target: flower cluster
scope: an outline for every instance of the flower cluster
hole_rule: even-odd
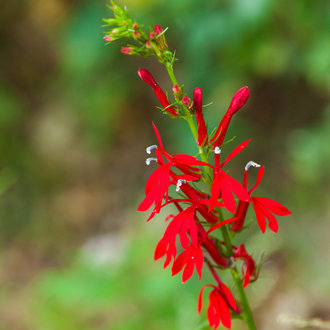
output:
[[[164,112],[174,119],[181,118],[187,121],[194,137],[200,159],[186,154],[172,154],[165,149],[158,130],[153,122],[157,143],[146,148],[147,155],[155,155],[146,159],[146,165],[157,164],[145,185],[145,197],[138,207],[138,211],[144,212],[150,210],[149,221],[165,207],[173,205],[176,212],[166,217],[167,228],[156,246],[154,257],[155,261],[164,257],[164,269],[170,266],[173,276],[182,272],[182,282],[189,280],[195,271],[200,281],[205,264],[213,276],[216,284],[207,284],[202,287],[198,301],[198,314],[202,309],[202,296],[205,288],[211,288],[207,316],[210,327],[217,329],[221,324],[227,328],[231,328],[231,315],[241,315],[253,330],[253,317],[245,300],[238,302],[218,274],[227,268],[231,271],[240,297],[245,294],[244,289],[258,277],[258,267],[242,242],[238,247],[232,244],[232,239],[246,227],[246,216],[251,203],[256,217],[256,221],[263,234],[268,226],[272,232],[278,232],[278,222],[274,215],[285,216],[291,213],[287,208],[272,199],[254,196],[255,191],[261,182],[265,168],[252,160],[245,165],[241,181],[234,178],[228,172],[230,162],[249,146],[250,140],[242,142],[233,148],[225,159],[222,155],[227,131],[234,114],[238,112],[247,102],[250,96],[248,87],[241,87],[234,95],[225,114],[212,134],[208,133],[203,110],[203,90],[198,87],[194,88],[192,99],[184,93],[183,87],[178,84],[173,72],[173,53],[169,52],[163,29],[157,25],[148,35],[143,32],[138,24],[130,19],[126,11],[113,4],[111,8],[115,14],[115,18],[105,21],[110,25],[119,25],[108,32],[105,38],[108,41],[130,37],[143,46],[128,46],[122,49],[123,53],[147,56],[154,55],[165,65],[173,84],[174,103],[171,103],[166,95],[150,73],[143,68],[138,71],[138,76],[152,88],[161,105]],[[250,168],[256,168],[256,182],[249,190],[248,183]]]

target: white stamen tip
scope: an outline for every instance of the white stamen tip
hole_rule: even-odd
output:
[[[257,167],[261,167],[261,165],[253,161],[249,161],[246,165],[245,167],[245,171],[247,171],[251,166],[255,167],[259,168]]]
[[[176,192],[178,192],[179,191],[181,186],[182,186],[183,183],[186,183],[186,180],[184,179],[180,179],[177,181],[176,188]]]
[[[146,165],[151,165],[149,164],[153,161],[157,162],[157,158],[151,157],[152,158],[147,158],[146,161]]]
[[[151,154],[151,152],[152,150],[157,148],[157,145],[152,145],[146,148],[146,153]]]
[[[216,154],[220,154],[221,153],[221,149],[217,146],[214,150],[215,155]]]

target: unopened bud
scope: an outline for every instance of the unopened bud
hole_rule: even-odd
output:
[[[137,31],[136,30],[133,34],[136,38],[137,36],[137,38],[141,36],[141,33]]]
[[[147,40],[145,43],[145,47],[147,48],[151,48],[152,46],[151,42],[149,41],[151,40]]]
[[[174,85],[172,88],[172,91],[175,93],[179,93],[181,89],[178,85]]]
[[[138,27],[138,24],[136,23],[135,22],[132,26],[132,27],[135,31]]]
[[[129,55],[131,55],[133,51],[131,47],[127,46],[129,47],[125,47],[121,48],[121,52],[124,54]]]
[[[152,39],[156,36],[155,32],[153,31],[149,33],[149,38]]]
[[[111,42],[113,39],[109,36],[107,35],[106,37],[105,35],[103,39],[108,42]]]
[[[190,98],[186,96],[185,95],[182,99],[183,104],[187,106],[188,107],[190,107],[191,103],[192,103]]]

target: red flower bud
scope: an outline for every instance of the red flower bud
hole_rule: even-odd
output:
[[[196,112],[196,118],[198,129],[198,140],[197,142],[199,146],[203,146],[207,143],[208,139],[207,131],[205,123],[203,116],[202,107],[202,103],[203,93],[201,88],[195,88],[194,93],[194,105]]]
[[[234,114],[246,103],[248,99],[250,94],[249,93],[248,87],[242,87],[237,91],[232,99],[231,103],[225,115],[221,121],[215,134],[211,141],[213,149],[223,143],[227,130],[233,114]]]
[[[138,24],[136,23],[135,22],[132,26],[132,27],[134,30],[138,28]]]
[[[139,77],[144,81],[150,86],[151,86],[154,92],[162,105],[165,109],[163,109],[174,116],[177,116],[177,112],[174,108],[169,106],[169,103],[167,98],[165,94],[161,89],[152,76],[148,71],[144,69],[139,69],[138,72]]]
[[[111,42],[112,40],[112,38],[111,37],[107,35],[106,37],[105,35],[103,39],[108,42]]]
[[[181,91],[180,86],[176,85],[175,84],[172,88],[172,91],[175,93],[179,93]]]
[[[182,99],[183,104],[184,104],[188,107],[189,107],[191,103],[191,99],[187,96],[184,96]]]
[[[228,112],[230,109],[230,114],[233,114],[237,112],[247,101],[250,95],[248,88],[247,86],[241,88],[237,91],[232,99]]]
[[[130,55],[132,54],[132,48],[128,46],[129,47],[125,47],[121,48],[121,51],[123,54]]]

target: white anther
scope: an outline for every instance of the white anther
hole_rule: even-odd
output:
[[[256,168],[261,167],[261,165],[253,161],[249,161],[246,165],[245,167],[245,171],[247,171],[251,166],[258,167]]]
[[[159,146],[155,145],[152,145],[146,148],[146,153],[151,154],[151,152],[152,150],[157,148]]]
[[[215,155],[216,154],[220,154],[221,153],[221,149],[217,146],[214,150]]]
[[[149,158],[147,158],[146,161],[146,165],[151,165],[149,164],[153,161],[157,162],[157,158],[151,157]]]
[[[182,186],[183,183],[186,183],[186,180],[184,179],[180,179],[177,181],[176,188],[176,192],[178,192],[179,191],[181,186]]]

